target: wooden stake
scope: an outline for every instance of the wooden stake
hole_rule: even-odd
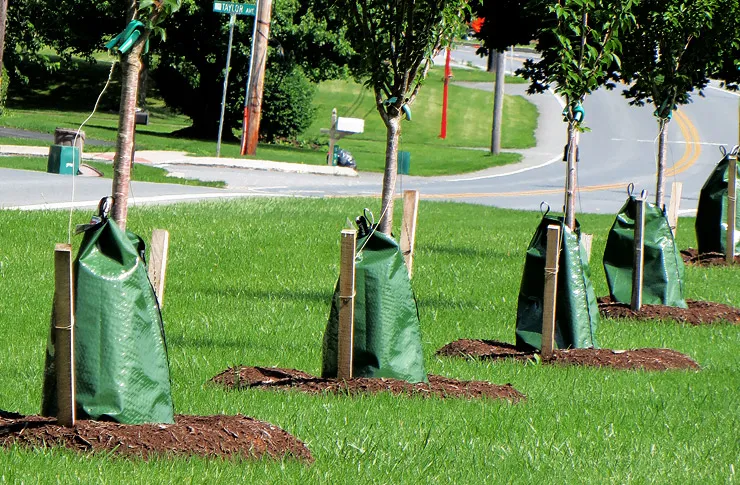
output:
[[[154,288],[155,292],[160,308],[163,307],[164,288],[165,284],[166,270],[168,261],[169,235],[168,231],[164,230],[155,229],[152,234],[151,248],[150,253],[150,259],[148,269],[149,278]]]
[[[675,238],[676,235],[678,218],[678,214],[682,192],[682,182],[673,182],[671,185],[671,193],[667,217],[670,226]]]
[[[409,273],[409,278],[412,278],[412,272],[413,258],[415,243],[415,236],[418,213],[419,197],[419,192],[416,190],[405,190],[403,196],[404,200],[403,219],[401,233],[400,247]]]
[[[55,336],[54,361],[56,376],[57,402],[58,407],[57,420],[60,425],[68,427],[74,426],[76,417],[75,408],[74,333],[74,293],[72,262],[72,249],[70,244],[57,244],[55,248],[55,282],[53,327]]]
[[[728,179],[728,206],[727,215],[726,248],[725,255],[727,264],[734,264],[735,244],[736,216],[736,206],[737,192],[736,188],[737,180],[737,158],[734,154],[729,156]]]
[[[341,233],[341,249],[339,291],[340,304],[339,313],[337,378],[342,379],[352,379],[353,358],[355,283],[355,270],[356,230],[352,229],[344,229]]]
[[[645,212],[645,196],[637,198],[636,212],[634,230],[634,247],[633,274],[631,308],[634,311],[639,311],[641,307],[642,303],[643,271],[644,265],[644,234]]]
[[[581,241],[583,245],[586,252],[587,257],[587,261],[591,262],[590,261],[591,254],[592,250],[593,234],[582,234],[581,237]]]
[[[559,258],[561,238],[561,227],[553,224],[547,227],[547,245],[545,269],[545,279],[543,305],[542,340],[541,349],[541,354],[544,359],[548,359],[552,357],[554,348],[556,315],[557,282],[557,278],[559,267]]]

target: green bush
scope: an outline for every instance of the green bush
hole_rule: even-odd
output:
[[[310,126],[316,114],[316,110],[312,104],[316,88],[306,77],[300,68],[293,64],[274,63],[266,70],[260,129],[260,140],[270,143],[282,140],[292,141]]]
[[[10,80],[8,72],[3,64],[0,80],[0,116],[4,111],[7,98],[9,84]]]

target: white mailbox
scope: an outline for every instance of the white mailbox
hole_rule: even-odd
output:
[[[364,133],[364,119],[341,117],[337,117],[336,128],[337,131],[348,133]]]

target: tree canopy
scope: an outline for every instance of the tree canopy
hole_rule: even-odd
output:
[[[390,234],[392,226],[393,206],[401,116],[410,117],[410,106],[414,101],[434,57],[441,47],[448,45],[455,34],[460,32],[469,8],[466,0],[400,0],[392,2],[369,0],[359,2],[352,0],[335,0],[327,4],[334,18],[343,20],[346,37],[355,53],[349,65],[354,77],[373,89],[377,109],[386,126],[387,138],[382,197],[382,208],[379,226],[380,231]]]
[[[488,1],[478,1],[471,2],[472,9],[476,16],[485,19],[475,36],[482,44],[478,54],[487,54],[491,51],[503,51],[512,46],[529,43],[534,40],[547,14],[547,10],[541,1],[508,0]]]
[[[637,22],[632,34],[623,39],[623,62],[614,76],[629,86],[622,91],[631,104],[643,105],[647,102],[655,105],[657,117],[668,118],[673,110],[691,101],[691,92],[695,89],[701,90],[706,86],[712,73],[718,70],[732,43],[733,38],[727,38],[722,25],[723,12],[730,2],[714,0],[642,0],[634,9]]]

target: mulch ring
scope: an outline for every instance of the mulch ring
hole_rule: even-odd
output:
[[[265,456],[278,459],[288,457],[308,462],[314,461],[310,451],[301,441],[276,426],[241,415],[229,416],[224,415],[200,416],[176,415],[174,424],[156,424],[126,425],[112,422],[77,420],[74,427],[67,428],[56,424],[56,419],[38,416],[25,416],[0,410],[0,445],[7,447],[17,443],[33,447],[62,446],[84,452],[109,452],[117,455],[147,457],[156,455],[218,457],[227,458],[238,456],[245,458],[260,458]]]
[[[686,300],[688,307],[687,309],[662,305],[642,305],[639,311],[633,311],[628,304],[613,302],[610,297],[601,297],[597,299],[600,313],[604,317],[615,319],[622,318],[627,318],[641,320],[670,320],[697,325],[703,325],[721,323],[725,324],[729,323],[734,324],[740,323],[740,309],[724,304],[704,301]]]
[[[511,384],[497,385],[482,381],[465,381],[434,375],[428,375],[429,383],[411,383],[401,380],[385,378],[354,378],[347,380],[341,380],[334,378],[320,378],[295,369],[240,366],[236,368],[229,368],[210,380],[229,389],[269,388],[270,389],[292,389],[311,394],[329,393],[354,395],[371,393],[388,392],[398,395],[450,398],[479,398],[506,399],[512,403],[526,398],[523,394],[516,390]]]
[[[680,251],[683,260],[685,264],[700,266],[708,266],[727,265],[724,253],[710,252],[699,254],[698,249],[694,248],[689,248]],[[740,256],[734,256],[734,264],[740,264]]]
[[[630,350],[593,349],[580,349],[554,350],[552,358],[548,359],[541,359],[544,364],[575,365],[602,367],[607,367],[616,369],[633,370],[639,369],[653,371],[684,369],[700,370],[700,366],[688,356],[670,349],[645,348]],[[521,351],[511,344],[491,340],[461,339],[448,344],[437,351],[437,355],[449,357],[460,357],[486,359],[512,359],[525,362],[536,360],[538,353]]]

